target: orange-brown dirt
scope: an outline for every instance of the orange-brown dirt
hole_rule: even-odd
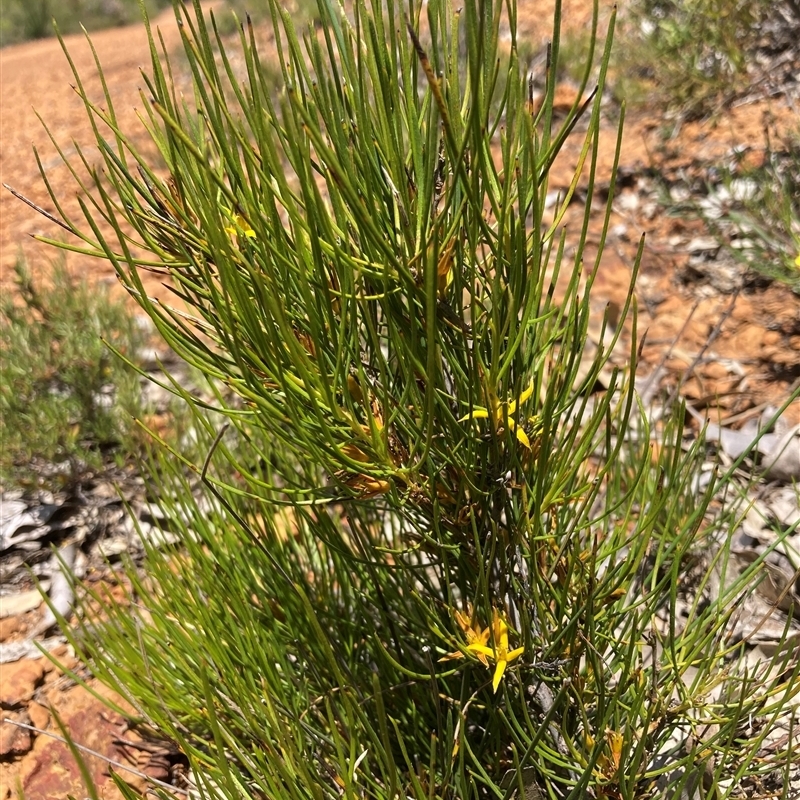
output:
[[[4,48],[0,53],[0,174],[4,183],[51,212],[58,213],[48,195],[32,150],[36,148],[45,174],[67,217],[81,219],[78,188],[44,127],[43,121],[65,155],[73,160],[79,146],[92,164],[99,161],[84,105],[73,88],[76,82],[58,40],[46,39]],[[113,98],[120,128],[131,134],[134,146],[153,152],[139,115],[147,115],[141,94],[147,88],[139,70],[149,71],[150,57],[145,26],[140,24],[96,33],[90,37]],[[14,280],[13,266],[21,252],[35,274],[47,270],[57,252],[31,238],[34,234],[74,242],[65,232],[5,191],[0,194],[0,288],[7,292]],[[91,101],[106,106],[90,46],[82,33],[64,37],[66,46]],[[115,281],[110,263],[69,254],[69,268],[99,281]],[[180,47],[180,33],[170,8],[155,20],[169,53]],[[158,289],[154,281],[147,288]]]
[[[666,216],[662,208],[617,204],[610,222],[627,233],[609,237],[596,280],[597,309],[624,299],[640,234],[647,236],[637,291],[640,312],[639,329],[649,331],[643,353],[644,369],[652,369],[667,353],[668,382],[686,378],[683,395],[704,403],[733,387],[737,391],[717,404],[729,415],[781,400],[800,373],[800,299],[778,283],[739,293],[713,345],[713,356],[685,375],[732,301],[732,295],[699,290],[681,277],[689,254],[671,242],[706,234],[700,222]],[[36,146],[45,173],[67,216],[80,217],[77,187],[37,117],[37,111],[68,156],[80,145],[91,162],[97,157],[82,101],[70,87],[75,81],[59,43],[52,38],[0,50],[0,173],[3,181],[52,213],[57,213],[42,181],[31,147]],[[645,107],[628,114],[619,166],[629,174],[651,169],[675,174],[718,160],[735,145],[749,146],[748,157],[758,160],[764,153],[764,113],[769,112],[778,131],[797,124],[796,113],[779,98],[742,105],[713,120],[684,125],[677,136],[663,142],[661,110]],[[114,743],[126,733],[123,720],[45,660],[0,665],[0,714],[57,733],[54,709],[77,741],[117,761],[147,766],[141,756]],[[85,796],[80,776],[64,744],[5,724],[0,727],[0,800],[16,796],[19,787],[29,800]],[[92,40],[113,98],[120,127],[131,135],[134,145],[152,153],[150,140],[137,116],[144,113],[142,68],[149,69],[149,51],[143,25],[93,33]],[[56,252],[31,238],[30,233],[57,238],[64,232],[4,190],[0,195],[0,291],[13,291],[13,263],[22,252],[35,274],[45,275]],[[541,49],[550,35],[553,1],[520,0],[519,36]],[[92,100],[105,105],[91,50],[82,36],[69,36],[65,43]],[[94,281],[115,282],[113,269],[107,262],[69,254],[70,268]],[[20,641],[34,624],[40,610],[0,620],[0,642]],[[569,143],[552,172],[550,189],[564,189],[568,184],[581,142]],[[609,120],[598,155],[598,180],[608,186],[614,151],[615,125]],[[582,27],[592,13],[588,0],[565,0],[562,13],[566,28]],[[155,20],[169,52],[179,49],[181,37],[170,10]],[[113,800],[120,795],[107,778],[107,765],[100,759],[86,757],[104,799]],[[599,241],[600,205],[591,218],[590,250]],[[148,275],[145,286],[155,295],[165,295],[159,279]],[[570,104],[575,90],[566,85],[559,87],[560,103]],[[727,358],[743,366],[745,377],[731,373]],[[800,403],[788,411],[789,422],[800,422]],[[578,224],[582,210],[577,203],[566,217]],[[70,667],[82,668],[64,653]]]

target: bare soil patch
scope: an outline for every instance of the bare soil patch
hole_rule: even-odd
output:
[[[0,53],[0,171],[2,181],[51,212],[57,213],[43,184],[33,151],[37,151],[46,176],[67,217],[81,218],[75,181],[43,126],[44,121],[53,137],[66,155],[73,155],[80,146],[91,164],[97,159],[86,112],[73,88],[75,81],[64,53],[57,39],[46,39],[4,48]],[[140,71],[149,71],[150,57],[145,26],[139,24],[93,33],[91,41],[113,98],[120,128],[132,136],[133,145],[151,153],[153,148],[139,118],[144,112],[143,92],[146,86]],[[35,273],[46,272],[55,255],[53,250],[32,239],[33,234],[62,239],[63,231],[3,190],[0,196],[0,290],[8,291],[12,284],[14,263],[21,251]],[[90,45],[81,33],[65,37],[65,44],[91,101],[102,107],[106,105]],[[116,282],[112,266],[107,262],[69,254],[69,267],[98,281]],[[173,52],[180,47],[181,36],[172,11],[168,9],[152,21],[161,32],[167,51]]]

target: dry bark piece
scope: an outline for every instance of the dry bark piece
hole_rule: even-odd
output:
[[[50,712],[46,707],[36,702],[30,702],[27,709],[32,725],[37,728],[42,730],[46,730],[50,721]]]
[[[0,619],[16,616],[38,608],[42,601],[42,597],[41,592],[37,589],[0,597]],[[49,582],[42,582],[42,588],[46,591],[49,587]]]
[[[43,618],[37,628],[38,634],[46,631],[57,623],[57,615],[66,619],[71,615],[74,601],[74,595],[72,571],[77,551],[77,544],[73,542],[62,547],[52,559],[53,570],[49,595],[51,605],[46,608]]]

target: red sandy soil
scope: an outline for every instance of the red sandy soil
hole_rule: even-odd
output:
[[[68,216],[80,216],[76,185],[36,115],[37,110],[67,155],[75,154],[75,139],[91,161],[97,157],[83,104],[70,85],[76,82],[58,42],[52,38],[0,50],[0,173],[3,182],[55,214],[31,149],[36,146],[46,176]],[[657,364],[676,337],[680,337],[666,364],[673,381],[681,377],[705,344],[732,298],[715,292],[702,292],[677,280],[689,256],[668,242],[706,234],[700,223],[666,216],[660,208],[643,211],[642,207],[614,212],[611,225],[626,225],[627,236],[610,237],[597,275],[597,308],[624,298],[640,234],[648,235],[637,291],[640,303],[640,331],[648,328],[648,342],[643,351],[645,369]],[[730,415],[765,402],[780,402],[800,372],[800,300],[785,288],[775,284],[740,294],[713,347],[715,358],[695,370],[683,393],[697,399],[734,385],[724,359],[737,359],[746,369],[746,382],[737,377],[737,399],[724,407]],[[57,733],[51,708],[55,708],[77,741],[115,759],[152,772],[152,756],[123,749],[113,741],[129,734],[123,720],[43,659],[0,665],[0,713]],[[747,144],[753,159],[764,153],[764,112],[769,111],[778,130],[797,123],[795,114],[778,99],[740,106],[714,121],[684,125],[676,139],[662,143],[660,111],[644,108],[628,114],[620,167],[631,173],[653,166],[663,172],[691,171],[700,162],[714,162],[734,145]],[[42,735],[32,735],[0,724],[0,800],[16,796],[18,785],[29,800],[85,796],[78,771],[65,746]],[[111,92],[121,128],[132,135],[134,144],[151,153],[150,141],[137,115],[144,112],[142,68],[149,69],[147,37],[142,24],[93,34],[91,38]],[[31,238],[30,233],[57,238],[64,232],[5,191],[0,192],[0,291],[13,289],[13,265],[21,252],[36,275],[45,275],[57,253]],[[519,36],[542,48],[549,37],[553,0],[520,0]],[[66,37],[67,47],[92,101],[104,102],[91,51],[83,35]],[[72,254],[67,259],[73,271],[97,281],[116,282],[109,263]],[[16,641],[34,624],[37,611],[0,620],[0,641]],[[568,145],[552,174],[551,189],[567,186],[579,143]],[[563,19],[569,28],[582,26],[592,13],[587,0],[564,0]],[[598,174],[607,184],[613,157],[615,129],[609,122],[599,156]],[[180,36],[171,9],[155,20],[171,53],[180,47]],[[120,795],[107,779],[107,767],[100,759],[88,758],[103,798],[114,800]],[[149,275],[145,285],[155,294],[165,295],[158,279]],[[575,91],[563,85],[558,94],[564,104],[571,103]],[[790,422],[800,421],[800,403],[788,412]],[[597,231],[601,214],[599,207],[591,228]]]
[[[81,218],[76,184],[49,137],[42,120],[67,157],[75,156],[77,142],[91,161],[99,161],[84,106],[73,88],[76,82],[60,44],[56,39],[45,39],[4,48],[0,53],[0,172],[4,183],[51,212],[56,211],[44,185],[33,151],[37,150],[46,177],[61,202],[64,214],[73,218]],[[144,113],[145,104],[140,94],[146,87],[139,70],[149,71],[150,59],[145,26],[138,24],[94,33],[91,39],[113,97],[120,127],[132,134],[135,145],[146,149],[149,138],[137,116]],[[32,234],[67,240],[67,233],[5,191],[0,192],[0,288],[6,290],[13,281],[13,265],[21,252],[34,271],[45,271],[58,255],[54,249],[32,240]],[[91,101],[106,106],[90,46],[82,33],[65,37],[65,44]],[[107,262],[70,255],[67,260],[71,269],[100,281],[115,281],[114,270]],[[173,52],[180,47],[180,35],[172,10],[168,9],[154,21],[161,31],[168,51]]]

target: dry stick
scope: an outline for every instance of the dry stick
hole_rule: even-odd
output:
[[[6,183],[3,183],[3,187],[9,191],[17,198],[42,215],[68,232],[73,233],[72,229],[62,221],[23,195]]]
[[[699,301],[696,301],[686,318],[681,328],[675,335],[670,345],[661,357],[661,359],[646,382],[643,392],[649,391],[651,381],[655,381],[660,372],[664,367],[667,360],[671,355],[675,347],[685,332],[690,322],[699,306]],[[663,406],[667,409],[674,399],[674,392]],[[639,346],[643,348],[643,341]],[[679,383],[678,389],[681,387]]]
[[[153,784],[157,785],[170,791],[179,793],[185,795],[190,795],[188,791],[151,777],[145,773],[121,763],[83,745],[73,742],[72,744],[78,749],[87,754],[96,757],[110,765],[144,779]],[[40,734],[50,737],[68,746],[70,745],[65,738],[51,732],[20,722],[12,720],[4,717],[3,722]]]
[[[700,362],[709,348],[720,334],[723,326],[732,313],[741,290],[741,288],[737,288],[733,294],[729,306],[721,316],[711,332],[706,343],[700,349],[694,360],[684,372],[682,377],[665,403],[665,407],[669,407],[675,400],[679,391],[685,382]],[[699,302],[694,306],[681,331],[682,336],[690,319],[699,306]]]
[[[725,424],[730,425],[740,421],[746,420],[762,413],[767,407],[771,405],[771,400],[765,400],[765,401],[751,408],[733,415],[725,418]],[[798,378],[789,387],[786,394],[790,396],[800,388],[800,378]]]
[[[229,423],[226,422],[221,428],[214,440],[204,461],[200,474],[200,480],[205,483],[206,477],[212,456],[229,426]]]

